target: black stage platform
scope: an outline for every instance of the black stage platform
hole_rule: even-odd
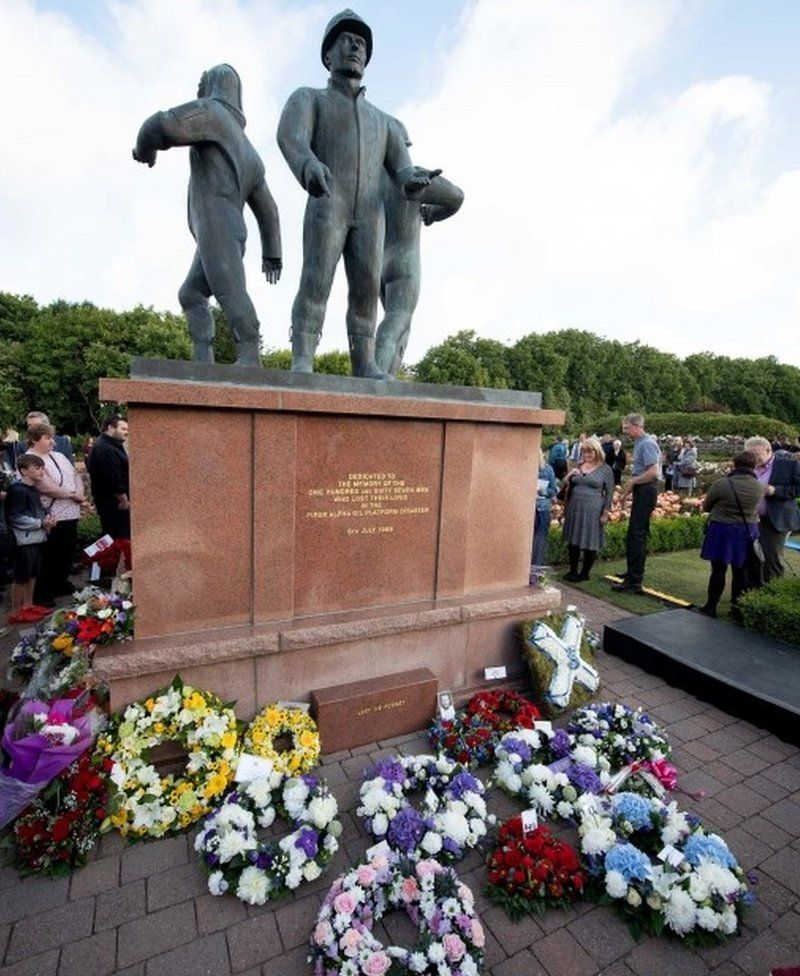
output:
[[[651,672],[734,715],[773,732],[785,740],[800,745],[800,649],[721,621],[686,610],[673,609],[649,615],[624,619],[605,626],[604,650]]]

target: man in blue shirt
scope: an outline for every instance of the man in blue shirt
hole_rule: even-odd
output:
[[[628,414],[622,421],[622,432],[632,438],[634,442],[632,465],[632,476],[623,488],[623,497],[633,491],[632,505],[626,540],[627,569],[622,581],[611,588],[618,591],[641,592],[646,558],[650,519],[657,503],[658,481],[662,453],[656,440],[644,430],[644,418],[639,414]]]

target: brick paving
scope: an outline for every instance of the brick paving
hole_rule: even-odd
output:
[[[706,791],[705,799],[679,798],[711,826],[724,832],[743,866],[756,872],[758,903],[748,916],[741,935],[718,948],[689,951],[665,939],[634,940],[612,910],[587,904],[513,924],[480,893],[485,876],[481,856],[474,852],[458,865],[459,874],[472,887],[487,930],[487,974],[495,976],[764,976],[775,966],[800,965],[800,750],[628,664],[599,652],[603,697],[646,707],[669,731],[685,789]],[[129,847],[114,834],[102,838],[89,865],[68,879],[18,878],[10,868],[0,868],[0,976],[272,976],[310,973],[305,947],[320,901],[336,873],[358,858],[371,843],[354,814],[362,771],[379,756],[397,750],[407,754],[428,750],[424,736],[414,735],[324,757],[323,772],[339,800],[344,828],[341,848],[330,871],[288,898],[263,907],[247,907],[230,897],[215,898],[206,892],[204,874],[194,860],[192,834]],[[608,604],[565,587],[564,603],[576,602],[596,630],[626,614]],[[378,929],[383,939],[411,940],[413,931],[402,915],[394,914]],[[489,807],[501,818],[520,808],[495,789]]]

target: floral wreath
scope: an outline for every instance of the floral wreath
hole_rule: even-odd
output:
[[[496,754],[495,779],[499,786],[511,796],[523,798],[540,815],[565,819],[573,818],[579,797],[584,794],[597,794],[603,792],[603,781],[593,767],[573,758],[571,737],[562,730],[549,733],[537,730],[520,729],[505,735],[497,746]]]
[[[634,710],[625,705],[617,703],[593,703],[575,711],[567,727],[568,731],[574,735],[576,744],[594,751],[599,758],[603,758],[614,771],[637,761],[666,759],[672,751],[666,733],[640,709]]]
[[[422,976],[476,976],[483,968],[485,933],[475,911],[472,891],[458,879],[454,870],[431,859],[415,860],[391,854],[379,854],[337,879],[324,900],[312,938],[310,959],[315,976],[383,976],[388,972],[408,972]],[[373,927],[388,911],[403,908],[421,933],[417,945],[411,948],[396,946],[384,947],[373,933]]]
[[[579,828],[582,852],[586,856],[589,893],[603,904],[612,904],[627,921],[636,938],[643,932],[658,936],[666,932],[683,940],[688,946],[717,944],[737,931],[744,909],[752,902],[743,871],[721,836],[706,831],[697,817],[678,811],[675,801],[665,806],[658,798],[644,797],[634,793],[620,793],[608,799],[585,798]]]
[[[461,708],[457,711],[454,719],[435,719],[429,730],[429,740],[433,749],[446,755],[453,760],[473,768],[493,761],[496,744],[504,733],[520,727],[530,729],[541,717],[538,708],[521,695],[509,690],[479,691]]]
[[[109,777],[115,788],[109,806],[109,816],[104,828],[116,827],[124,836],[157,837],[183,829],[209,812],[231,781],[238,742],[237,724],[233,710],[212,693],[196,690],[176,677],[171,684],[147,699],[127,706],[123,714],[115,717],[109,730],[97,742],[97,753],[111,762]],[[189,754],[185,772],[180,778],[170,774],[162,777],[148,758],[149,751],[158,744],[172,740],[179,742]]]
[[[270,760],[276,772],[292,776],[311,771],[318,764],[321,746],[316,723],[303,708],[284,706],[276,703],[267,705],[255,718],[244,733],[243,749],[262,758]],[[274,739],[285,734],[291,735],[293,747],[290,751],[277,751],[274,746]]]
[[[279,773],[273,773],[239,785],[227,795],[221,807],[207,817],[195,841],[195,848],[203,864],[210,873],[208,885],[212,895],[221,895],[230,889],[240,900],[253,905],[260,905],[318,877],[337,851],[342,827],[337,818],[338,804],[326,785],[314,775],[306,774],[299,778],[287,778]],[[272,825],[277,815],[291,821],[295,829],[279,841],[258,841],[257,830]]]
[[[100,826],[106,815],[108,788],[106,779],[92,764],[90,753],[85,752],[50,783],[47,787],[14,822],[10,834],[10,862],[23,874],[41,872],[56,876],[69,874],[71,868],[84,865],[99,835]]]
[[[577,853],[571,846],[552,835],[546,826],[539,826],[525,835],[521,816],[517,815],[503,823],[499,830],[498,845],[491,853],[488,860],[488,882],[485,891],[490,899],[504,908],[513,921],[518,921],[527,913],[542,913],[549,907],[566,908],[583,895],[586,877],[580,866]]]
[[[367,776],[359,791],[360,804],[356,812],[364,820],[367,830],[378,839],[386,839],[390,847],[407,855],[427,857],[432,856],[447,860],[458,859],[480,842],[487,832],[487,823],[494,823],[494,817],[488,815],[484,799],[485,787],[467,768],[441,755],[437,757],[424,756],[390,758],[379,762]],[[407,799],[407,794],[423,788],[422,813],[413,807]]]

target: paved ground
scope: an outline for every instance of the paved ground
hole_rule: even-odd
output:
[[[472,855],[459,865],[459,873],[472,888],[488,931],[486,972],[492,976],[697,976],[766,976],[772,966],[800,965],[800,750],[602,652],[599,656],[604,697],[646,707],[669,731],[684,789],[708,793],[704,800],[686,802],[723,833],[745,869],[757,869],[759,901],[740,936],[722,948],[690,952],[661,938],[635,943],[610,909],[584,905],[573,911],[557,911],[515,925],[481,896],[484,873],[480,856]],[[103,976],[114,973],[126,976],[228,976],[288,976],[309,973],[305,947],[321,900],[337,870],[358,859],[369,843],[353,812],[363,769],[379,756],[397,749],[408,754],[428,749],[423,737],[411,736],[327,757],[323,769],[343,809],[344,843],[332,870],[292,898],[261,908],[248,908],[231,897],[214,898],[206,892],[204,875],[194,860],[190,835],[127,847],[116,835],[103,838],[92,862],[70,879],[20,879],[8,868],[0,870],[0,976]],[[565,602],[576,602],[596,629],[623,614],[602,602],[570,590]],[[402,943],[414,934],[402,915],[389,916],[381,937]],[[492,811],[503,817],[519,810],[496,790],[492,792]]]

